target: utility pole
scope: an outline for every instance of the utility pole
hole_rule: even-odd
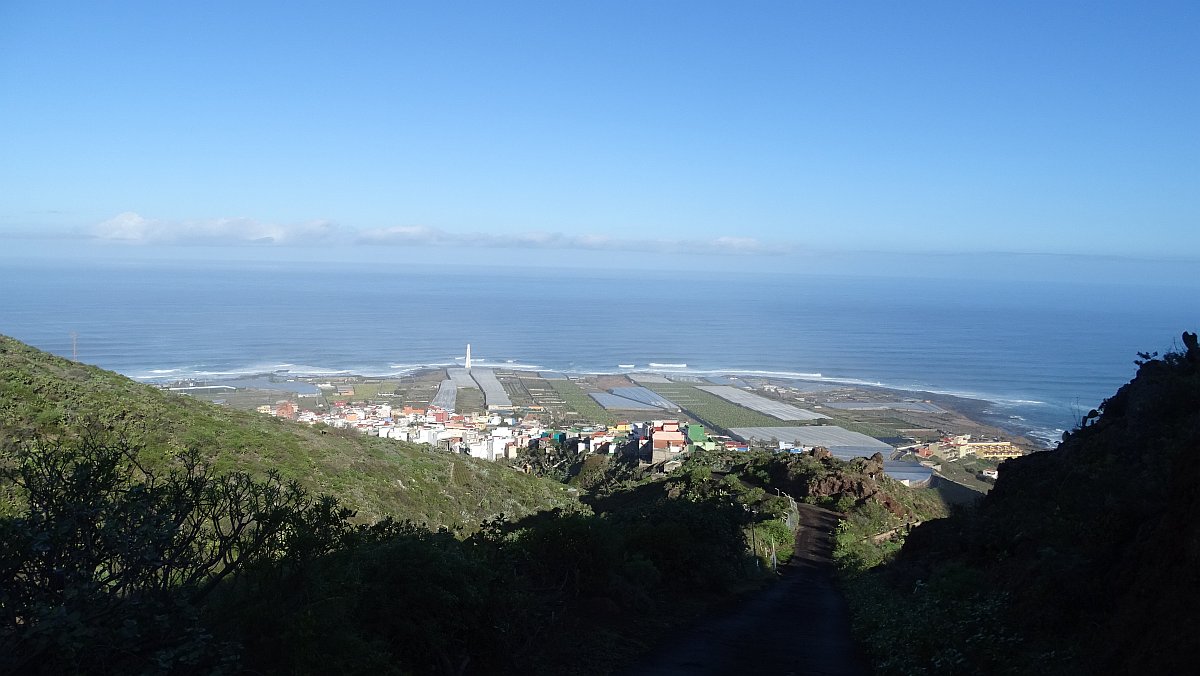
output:
[[[72,360],[77,362],[77,332],[72,331],[70,335],[71,335],[72,345]]]

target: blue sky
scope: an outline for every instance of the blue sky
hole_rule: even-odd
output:
[[[994,268],[1053,255],[1094,258],[1102,270],[1115,258],[1160,260],[1180,271],[1200,258],[1200,2],[1011,2],[624,2],[70,3],[3,1],[0,8],[0,246],[11,256],[282,258],[337,256],[350,260],[460,255],[473,260],[535,261],[566,256],[587,265],[697,259],[779,268],[919,259],[927,264],[987,256]]]

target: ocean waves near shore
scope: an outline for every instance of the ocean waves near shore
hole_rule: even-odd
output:
[[[492,270],[452,272],[431,268],[399,272],[325,271],[318,275],[305,268],[101,267],[84,271],[40,267],[0,269],[0,282],[13,292],[0,296],[0,332],[69,357],[74,333],[78,359],[142,379],[229,378],[259,373],[397,375],[421,367],[460,364],[467,341],[473,344],[477,363],[498,367],[588,373],[648,370],[699,376],[740,374],[929,392],[986,401],[988,414],[1047,436],[1068,427],[1132,376],[1137,351],[1162,351],[1200,315],[1200,301],[1159,290],[1114,287],[1103,289],[1104,306],[1079,302],[1097,289],[1064,284],[788,276],[719,278],[673,273]]]
[[[756,377],[790,382],[799,387],[812,386],[836,387],[843,385],[894,390],[910,394],[939,395],[977,403],[969,407],[974,417],[1029,437],[1049,446],[1056,442],[1066,427],[1056,426],[1058,420],[1078,417],[1072,412],[1065,418],[1048,403],[1034,400],[1005,398],[984,392],[967,392],[851,378],[826,377],[821,374],[760,369],[709,369],[647,363],[643,365],[629,364],[617,369],[555,368],[509,360],[494,361],[485,358],[473,361],[475,366],[526,371],[551,371],[573,375],[656,373],[677,377],[702,379],[729,376]],[[222,382],[269,374],[306,378],[330,376],[398,377],[426,369],[462,366],[463,359],[442,362],[351,366],[343,368],[329,368],[289,363],[258,363],[245,366],[215,370],[199,367],[152,369],[123,373],[146,383],[168,383],[182,381]]]

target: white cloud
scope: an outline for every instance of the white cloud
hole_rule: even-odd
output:
[[[730,237],[726,236],[717,238],[711,242],[712,245],[724,249],[755,253],[761,253],[763,250],[763,245],[757,240],[753,238],[741,237]]]
[[[452,234],[424,226],[396,226],[394,227],[366,230],[359,233],[356,240],[360,243],[371,244],[391,244],[396,245],[409,244],[420,245],[443,244],[455,244]]]
[[[246,218],[226,218],[197,221],[171,221],[148,219],[134,212],[124,212],[92,228],[88,234],[100,239],[138,243],[255,244],[298,244],[318,242],[327,239],[335,233],[337,227],[326,221],[316,221],[300,224],[278,224],[264,223]]]

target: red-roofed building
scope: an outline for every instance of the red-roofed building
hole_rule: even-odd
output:
[[[663,421],[660,423],[656,423],[651,433],[651,462],[655,463],[660,462],[686,450],[688,442],[686,435],[680,431],[678,421]]]

